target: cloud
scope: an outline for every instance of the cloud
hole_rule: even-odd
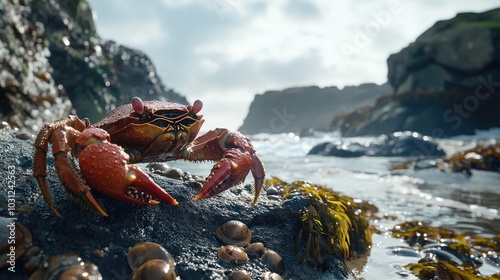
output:
[[[291,16],[300,20],[311,19],[316,19],[319,15],[319,11],[312,1],[298,0],[294,0],[296,1],[288,1],[284,6],[283,10],[285,14],[291,15]]]

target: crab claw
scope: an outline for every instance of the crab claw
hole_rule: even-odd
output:
[[[206,178],[205,183],[200,191],[194,199],[196,201],[200,199],[208,198],[220,193],[235,185],[243,182],[250,170],[252,165],[252,157],[250,153],[241,149],[234,148],[227,151],[222,159],[214,165],[209,176]]]
[[[147,205],[155,205],[162,201],[175,206],[179,203],[153,181],[152,178],[137,166],[128,164],[129,157],[120,146],[107,142],[99,142],[87,146],[79,153],[79,161],[81,172],[88,184],[92,188],[108,196],[121,200],[138,204]]]
[[[230,132],[226,129],[220,128],[216,128],[197,138],[189,148],[180,156],[184,159],[197,161],[206,160],[219,160],[213,167],[210,174],[205,181],[204,185],[198,194],[194,198],[195,201],[202,199],[211,197],[224,191],[233,186],[243,182],[250,170],[255,180],[255,184],[253,189],[254,195],[252,206],[256,204],[261,193],[265,174],[264,165],[255,153],[250,140],[238,132]]]

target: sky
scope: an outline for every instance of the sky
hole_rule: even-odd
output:
[[[291,87],[317,85],[321,87],[355,85],[370,82],[381,84],[387,81],[387,57],[407,46],[437,21],[454,17],[459,12],[481,12],[500,6],[499,0],[315,0],[153,0],[149,1],[127,0],[88,0],[94,12],[98,34],[102,37],[142,51],[151,58],[164,84],[187,98],[190,103],[197,99],[203,100],[204,130],[221,127],[237,130],[241,126],[255,95],[270,90],[280,90]]]

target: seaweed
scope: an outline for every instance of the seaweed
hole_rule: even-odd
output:
[[[430,243],[443,239],[449,239],[453,238],[458,239],[462,239],[465,235],[456,233],[451,230],[446,229],[437,227],[432,227],[420,221],[411,221],[396,225],[392,230],[392,237],[397,238],[401,238],[411,246],[418,245],[423,246]]]
[[[365,209],[376,211],[376,206],[356,203],[352,198],[339,194],[324,186],[314,184],[304,181],[295,181],[291,183],[287,183],[273,176],[273,178],[266,180],[266,185],[271,185],[281,190],[283,199],[289,199],[299,195],[307,197],[310,202],[309,206],[303,208],[299,213],[301,225],[296,236],[295,249],[296,253],[301,253],[300,261],[311,265],[324,271],[329,270],[332,255],[344,265],[346,261],[357,257],[367,252],[371,247],[372,241],[371,237],[372,231],[368,219],[368,213]]]
[[[469,280],[481,279],[488,280],[499,279],[500,274],[496,274],[489,276],[482,276],[477,270],[470,266],[457,264],[451,261],[441,260],[437,259],[435,255],[429,253],[427,256],[418,261],[418,263],[411,263],[403,267],[408,269],[416,276],[423,280],[442,279],[458,279]]]
[[[496,274],[489,276],[484,276],[477,270],[482,264],[480,256],[493,260],[498,258],[500,246],[500,234],[492,238],[488,238],[481,236],[469,236],[463,233],[457,233],[451,230],[439,227],[432,227],[420,221],[411,221],[396,225],[392,230],[392,236],[396,238],[401,238],[411,246],[418,246],[419,251],[426,253],[426,256],[415,263],[408,264],[402,267],[409,270],[420,279],[500,279],[500,274]],[[445,252],[445,254],[437,254],[440,250]],[[432,251],[425,250],[429,248],[436,248]],[[446,259],[451,254],[452,258]],[[458,264],[455,260],[460,261]]]
[[[471,169],[483,170],[488,171],[495,171],[500,172],[500,143],[496,143],[486,146],[480,144],[473,148],[458,153],[445,160],[445,161],[453,171],[460,172],[470,175],[472,174]]]

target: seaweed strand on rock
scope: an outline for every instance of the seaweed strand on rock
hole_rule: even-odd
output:
[[[365,253],[371,248],[372,241],[371,236],[371,229],[366,212],[351,198],[337,193],[326,187],[303,181],[295,181],[291,183],[287,183],[277,178],[267,179],[266,184],[282,190],[282,197],[289,199],[298,195],[307,197],[311,204],[300,211],[300,218],[302,226],[298,231],[296,238],[296,252],[302,252],[301,262],[310,264],[314,267],[321,267],[324,271],[330,268],[331,257],[345,261],[356,258]]]

